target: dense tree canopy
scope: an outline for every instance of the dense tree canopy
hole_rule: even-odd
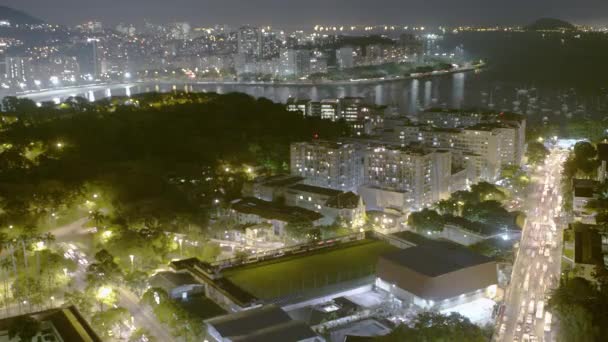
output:
[[[449,342],[454,341],[485,342],[489,339],[481,328],[472,323],[466,318],[456,313],[445,315],[435,312],[423,312],[417,315],[410,324],[401,326],[396,329],[389,335],[374,339],[379,342],[406,341],[429,342]]]
[[[423,209],[422,211],[411,213],[408,218],[408,223],[411,227],[420,232],[428,232],[443,231],[445,222],[443,218],[440,214],[433,210],[429,209]]]
[[[528,143],[527,152],[528,162],[533,165],[537,165],[542,164],[549,153],[549,150],[541,143],[537,141],[532,142]]]
[[[552,292],[548,301],[548,308],[560,319],[560,340],[565,342],[586,341],[592,342],[605,340],[605,336],[608,336],[608,288],[603,285],[599,287],[587,280],[582,278],[575,277],[575,278],[562,280],[559,286]]]
[[[200,207],[210,206],[216,194],[229,199],[238,195],[243,181],[248,177],[252,164],[261,172],[284,171],[289,161],[289,142],[307,140],[317,136],[328,139],[347,133],[346,125],[316,118],[304,118],[299,114],[286,111],[283,105],[241,94],[226,94],[180,93],[168,94],[148,93],[126,98],[114,98],[88,103],[73,99],[55,108],[38,108],[28,100],[5,98],[2,132],[0,136],[0,206],[0,223],[23,224],[34,222],[53,211],[72,207],[89,199],[87,189],[102,193],[107,205],[115,210],[114,215],[128,224],[137,224],[146,219],[168,225],[183,217],[194,223],[204,222],[205,216]]]

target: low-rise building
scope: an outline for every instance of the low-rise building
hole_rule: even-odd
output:
[[[102,341],[74,306],[66,306],[28,314],[9,317],[0,319],[0,341],[19,341],[19,338],[15,339],[8,338],[9,329],[21,319],[28,316],[33,318],[41,323],[40,330],[31,341],[53,341],[86,342],[100,342]]]
[[[290,186],[301,182],[305,179],[299,176],[285,175],[274,175],[276,176],[263,177],[259,177],[250,182],[247,182],[243,187],[242,192],[242,196],[247,197],[255,197],[262,200],[269,201],[274,201],[285,197],[285,190]]]
[[[363,225],[365,220],[365,206],[361,197],[351,192],[345,192],[328,188],[324,188],[303,184],[295,184],[287,189],[285,193],[285,203],[290,206],[296,206],[320,213],[325,217],[322,220],[324,225],[330,225],[339,220],[349,227],[359,227]]]
[[[333,121],[337,121],[339,118],[339,103],[337,99],[325,99],[321,101],[321,118]]]
[[[595,224],[595,214],[586,208],[588,203],[592,200],[597,198],[597,188],[599,185],[598,181],[587,179],[572,179],[572,198],[573,212],[575,219],[584,223]]]
[[[498,281],[496,262],[492,259],[472,252],[464,247],[446,243],[434,243],[409,248],[381,256],[378,262],[376,270],[376,287],[390,293],[403,305],[414,305],[422,308],[445,309],[481,298],[493,298],[496,293]]]
[[[287,111],[296,112],[301,112],[304,116],[308,116],[310,115],[309,110],[309,106],[310,100],[308,99],[304,99],[290,98],[287,100],[286,107]]]
[[[205,322],[207,329],[207,335],[212,341],[221,342],[265,342],[270,341],[293,342],[323,342],[326,340],[318,335],[308,326],[303,322],[291,319],[288,314],[279,307],[272,305],[268,305],[260,307],[246,310],[210,319]]]
[[[598,168],[598,181],[604,183],[608,177],[608,141],[604,141],[604,142],[597,144],[597,157],[600,164]]]
[[[253,224],[268,223],[273,226],[274,234],[278,236],[283,236],[285,227],[290,222],[306,221],[310,222],[314,225],[318,225],[322,224],[322,215],[316,212],[299,207],[287,206],[280,204],[266,201],[251,197],[247,197],[234,201],[231,206],[230,213],[239,224]]]
[[[594,274],[597,266],[604,267],[604,260],[602,252],[602,238],[595,225],[584,224],[580,223],[572,223],[564,234],[569,234],[573,237],[574,256],[573,254],[574,271],[576,275],[587,279],[591,281],[595,281]]]
[[[204,293],[204,286],[197,281],[193,276],[187,273],[168,272],[158,272],[148,280],[151,287],[161,288],[167,292],[171,298],[178,299],[182,299],[186,300],[188,296],[193,294]]]

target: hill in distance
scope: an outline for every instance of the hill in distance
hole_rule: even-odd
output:
[[[0,20],[4,20],[9,21],[12,25],[19,24],[17,25],[32,24],[40,24],[44,22],[40,19],[32,16],[22,11],[18,10],[8,7],[4,6],[0,6]]]
[[[568,22],[559,19],[551,18],[542,18],[537,20],[533,23],[525,27],[526,30],[535,31],[562,31],[564,30],[569,31],[576,30],[576,27],[572,24]]]

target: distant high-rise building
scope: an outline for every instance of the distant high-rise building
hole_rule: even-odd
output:
[[[136,29],[133,25],[125,24],[121,24],[123,23],[120,24],[116,26],[116,31],[128,36],[131,36],[135,35],[136,31]]]
[[[27,58],[24,57],[8,56],[6,58],[5,56],[2,70],[4,78],[5,79],[18,82],[22,82],[26,81],[29,76],[28,74],[29,68],[28,69],[29,62]]]
[[[237,50],[238,54],[246,56],[246,58],[259,58],[262,54],[262,46],[261,42],[262,38],[261,31],[260,29],[253,27],[245,26],[240,28],[237,32]]]
[[[187,22],[176,22],[169,25],[169,32],[172,39],[181,40],[185,40],[190,38],[191,25]]]
[[[284,33],[275,31],[270,29],[263,29],[260,36],[261,42],[261,47],[260,58],[265,59],[271,59],[279,57],[281,52]]]
[[[343,47],[337,50],[336,51],[336,57],[338,65],[340,69],[352,68],[354,65],[353,47]]]
[[[101,74],[101,59],[102,54],[99,40],[95,38],[90,38],[85,41],[75,44],[75,48],[73,54],[79,66],[80,73],[85,79],[92,80]]]
[[[101,22],[97,21],[88,21],[78,26],[81,30],[90,33],[99,33],[103,31],[103,25]]]
[[[280,54],[280,76],[287,76],[295,74],[295,50],[291,49],[283,49]]]

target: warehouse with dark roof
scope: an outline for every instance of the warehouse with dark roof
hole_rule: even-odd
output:
[[[205,321],[207,328],[208,335],[216,341],[227,342],[260,342],[271,341],[294,342],[324,342],[325,340],[314,332],[310,327],[301,321],[293,320],[280,307],[273,305],[267,305],[256,308],[242,311],[210,319]]]
[[[447,243],[438,243],[409,248],[385,255],[380,257],[376,269],[376,287],[389,292],[405,304],[412,304],[426,308],[431,307],[441,309],[465,303],[483,297],[494,297],[498,282],[496,262],[492,259],[475,253],[463,247]]]

